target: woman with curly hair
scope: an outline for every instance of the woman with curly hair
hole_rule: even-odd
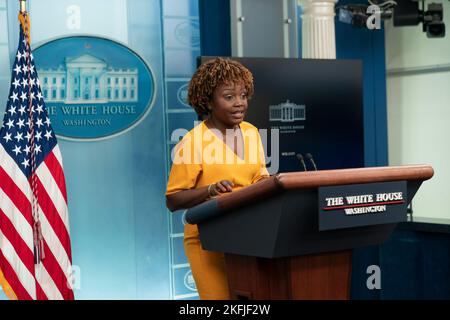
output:
[[[174,149],[172,156],[173,162],[167,186],[166,197],[167,207],[172,211],[189,208],[214,197],[243,188],[269,176],[265,166],[264,151],[257,128],[247,122],[243,121],[248,107],[248,102],[253,94],[253,77],[250,71],[237,61],[221,58],[216,58],[201,65],[193,76],[189,84],[188,99],[189,103],[204,120],[184,136]],[[186,224],[184,230],[184,246],[198,291],[201,299],[225,300],[230,298],[223,254],[202,249],[197,226]]]

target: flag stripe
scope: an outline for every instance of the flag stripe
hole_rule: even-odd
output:
[[[70,260],[71,255],[70,248],[70,239],[68,234],[67,229],[60,216],[52,200],[54,200],[48,195],[47,191],[42,184],[40,178],[37,179],[38,201],[39,205],[42,211],[46,217],[48,222],[55,234],[58,241],[63,247],[67,254]],[[39,219],[43,219],[42,215],[40,215]]]
[[[52,174],[49,170],[46,164],[45,160],[39,167],[36,171],[37,175],[48,195],[51,195],[52,204],[53,203],[57,213],[58,213],[62,223],[64,224],[66,232],[68,231],[68,227],[67,204],[65,199],[59,187]]]
[[[62,300],[63,298],[59,290],[55,284],[53,280],[46,269],[43,265],[44,264],[39,264],[35,266],[35,274],[37,281],[42,285],[38,288],[41,290],[41,294],[46,298],[48,297],[53,300]],[[38,298],[39,296],[39,290],[38,292]]]
[[[5,258],[1,250],[0,251],[0,268],[2,271],[5,279],[8,283],[13,291],[18,300],[31,300],[32,298],[30,294],[28,293],[19,280],[14,270],[9,263]],[[0,232],[0,244],[2,239],[1,230]]]
[[[11,178],[5,171],[1,166],[0,168],[0,188],[4,191],[4,196],[14,200],[13,204],[21,213],[24,218],[28,223],[31,227],[33,225],[33,221],[31,213],[31,207],[30,202],[28,198],[17,186]]]
[[[34,260],[33,249],[28,246],[10,220],[10,219],[0,207],[0,220],[1,230],[10,243],[13,245],[20,254],[20,258],[31,274],[34,272]]]
[[[12,245],[4,235],[0,229],[1,248],[2,256],[9,264],[14,271],[16,275],[18,280],[30,297],[31,295],[32,299],[36,299],[35,290],[35,282],[34,275],[30,273],[28,269],[24,265],[17,254],[17,253]],[[23,296],[25,294],[21,290],[20,286],[17,285],[17,281],[12,282],[15,284],[11,283],[10,279],[7,278],[7,280],[17,295]],[[2,270],[6,271],[5,270],[2,265]],[[6,266],[7,271],[8,266]]]
[[[20,258],[31,273],[35,272],[34,257],[33,252],[33,248],[28,246],[23,240],[17,232],[15,228],[9,220],[8,218],[2,218],[7,216],[5,214],[0,208],[0,223],[2,227],[2,231],[3,233],[18,251],[20,254]],[[42,276],[35,274],[37,283],[36,288],[37,292],[36,292],[38,300],[42,300],[46,299],[49,294],[54,297],[59,297],[61,296],[58,290],[55,291],[55,286],[53,282],[50,278],[47,272],[47,275]],[[47,294],[42,290],[41,286],[46,289]],[[41,265],[35,266],[40,270]],[[14,241],[10,240],[14,238]]]
[[[52,151],[55,157],[58,161],[61,168],[64,169],[63,166],[62,156],[61,153],[60,149],[58,145],[56,145],[53,149]]]
[[[38,300],[48,300],[48,298],[47,296],[40,285],[40,281],[42,283],[42,281],[41,281],[36,280],[36,295]],[[35,275],[36,277],[36,274]]]
[[[47,241],[44,241],[45,259],[43,260],[43,264],[47,271],[50,277],[53,281],[57,287],[59,292],[63,296],[67,299],[73,299],[73,294],[71,290],[68,285],[70,278],[65,274],[68,270],[61,267],[59,262],[49,247]],[[50,299],[56,299],[56,297],[50,297]]]
[[[53,255],[57,260],[60,266],[60,268],[64,273],[66,278],[69,280],[71,267],[71,263],[66,251],[61,244],[57,235],[54,230],[51,226],[47,219],[46,215],[41,215],[40,219],[41,223],[42,231],[45,242],[51,251]],[[41,213],[42,211],[41,207],[40,209]]]
[[[53,176],[54,181],[58,183],[58,187],[63,197],[66,204],[67,204],[67,195],[66,190],[65,179],[63,169],[55,155],[55,154],[54,150],[57,148],[55,147],[52,152],[50,152],[45,160],[45,163],[48,168],[49,173]],[[65,218],[62,220],[66,222]]]
[[[64,278],[67,278],[63,271],[71,266],[66,250],[61,244],[59,238],[54,231],[51,225],[46,217],[41,217],[41,221],[44,237],[46,239],[51,239],[51,249],[47,246],[47,257],[54,255],[48,251],[56,252],[58,256],[62,259],[62,266],[57,267],[58,271],[53,276],[58,279],[58,272],[63,272]],[[0,180],[3,184],[8,185],[11,189],[15,189],[13,193],[17,199],[21,201],[16,200],[21,206],[23,211],[30,212],[29,216],[31,219],[31,208],[29,200],[11,179],[7,173],[0,167]],[[42,281],[43,279],[36,279],[41,285],[41,292],[38,292],[42,299],[47,297],[47,296],[53,299],[58,299],[62,296],[60,292],[53,281],[52,277],[47,273],[46,281],[50,280],[53,282],[48,284]],[[40,199],[39,204],[47,204],[46,208],[54,207],[45,211],[53,212],[52,218],[59,216],[48,195],[44,190],[44,188],[41,183],[38,192],[38,196]],[[29,230],[23,233],[28,236],[28,242],[31,247],[33,242],[32,235],[31,220],[26,223],[19,223],[20,229],[27,225]],[[19,184],[29,195],[31,193],[28,182]],[[20,210],[5,210],[8,212],[14,212],[13,214],[16,218],[22,216]],[[73,293],[63,287],[62,286],[61,291],[65,292],[65,295],[73,298]],[[15,171],[20,180],[24,180],[25,177],[21,171]],[[44,264],[49,266],[50,269],[54,268],[54,264],[45,259]],[[67,231],[65,224],[60,220],[59,226],[63,226],[63,230]],[[2,201],[0,206],[6,206],[8,202],[6,201]],[[2,198],[8,199],[5,194]],[[68,246],[70,253],[70,240]],[[9,208],[13,205],[11,202]],[[62,283],[66,284],[67,280]],[[43,288],[46,288],[45,293]]]
[[[13,225],[15,229],[30,249],[32,251],[33,245],[32,228],[30,224],[26,221],[22,214],[17,208],[7,195],[3,191],[0,187],[0,208],[8,218]],[[2,225],[0,229],[6,228]]]
[[[65,225],[61,221],[54,226],[48,221],[60,216],[54,212],[56,212],[52,202],[40,183],[38,178],[38,184],[39,204],[43,206],[40,207],[40,212],[44,212],[46,216],[40,216],[44,237],[51,245],[51,249],[61,262],[62,269],[64,270],[70,267],[70,242],[67,234],[65,235],[66,243],[68,250],[62,245],[61,238],[57,236],[58,230],[62,230],[66,231]],[[33,243],[31,226],[29,224],[19,223],[19,230],[29,225],[22,233],[24,234],[23,238],[27,238],[27,242],[32,249],[32,243]],[[13,204],[8,202],[9,198],[4,197],[6,199],[0,203],[0,206],[7,212],[13,212],[16,218],[21,216],[19,210],[14,210],[10,209]],[[29,202],[25,200],[28,205],[29,208]],[[0,168],[0,174],[2,171]],[[0,190],[0,196],[1,194],[1,188]],[[27,209],[31,211],[31,208]]]
[[[16,167],[18,166],[0,143],[0,162],[1,166],[8,175],[13,180],[15,185],[19,188],[26,197],[27,197],[29,201],[32,193],[27,179],[23,172]],[[30,212],[30,220],[31,218],[31,210]]]

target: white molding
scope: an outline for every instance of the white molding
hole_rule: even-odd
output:
[[[335,5],[338,0],[298,0],[303,9],[302,18],[302,58],[335,59],[336,59],[335,28],[335,24],[334,20],[335,14]]]

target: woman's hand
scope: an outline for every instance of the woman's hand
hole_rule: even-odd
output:
[[[172,194],[166,196],[166,205],[171,212],[182,209],[188,209],[209,199],[212,197],[217,196],[224,193],[232,192],[232,188],[234,185],[231,181],[227,180],[223,180],[216,183],[211,184],[197,189],[192,189],[182,190]]]
[[[215,196],[219,195],[223,193],[232,192],[233,189],[232,188],[234,185],[231,181],[227,180],[222,180],[220,181],[210,185],[208,188],[209,195],[211,196]]]

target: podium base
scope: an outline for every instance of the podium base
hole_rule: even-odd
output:
[[[237,300],[349,300],[352,250],[338,252],[317,254],[293,257],[271,259],[230,254],[225,254],[225,258],[231,298]]]

